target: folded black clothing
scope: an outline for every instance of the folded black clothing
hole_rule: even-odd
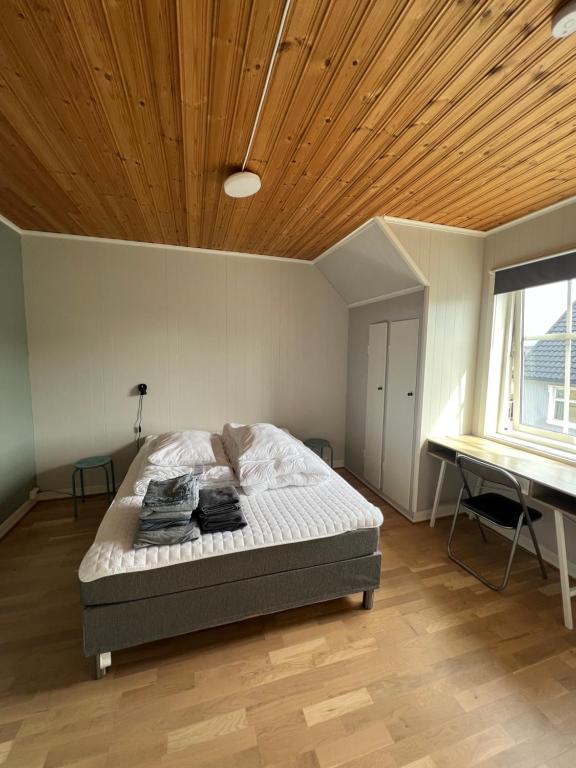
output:
[[[199,501],[198,506],[200,510],[204,511],[217,510],[223,507],[227,507],[233,505],[239,505],[240,501],[238,494],[234,486],[223,486],[214,488],[206,487],[199,490]]]
[[[208,515],[203,512],[198,512],[196,516],[200,522],[207,523],[209,522],[214,523],[224,523],[227,521],[235,522],[238,520],[243,520],[242,513],[239,508],[235,510],[230,510],[227,512],[212,512]]]
[[[201,508],[197,509],[197,515],[206,518],[210,518],[223,515],[232,514],[239,512],[241,512],[241,507],[238,503],[237,505],[231,505],[215,509],[206,510]]]
[[[226,522],[216,522],[208,520],[199,522],[202,533],[213,533],[239,530],[247,526],[247,522],[242,518],[240,520],[233,522],[234,521]]]
[[[165,480],[151,480],[148,485],[143,501],[143,508],[153,509],[158,508],[162,509],[171,506],[176,506],[181,508],[185,505],[192,506],[192,511],[198,505],[199,485],[198,478],[191,473],[187,474]]]

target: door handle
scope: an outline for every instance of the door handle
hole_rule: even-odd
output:
[[[413,396],[413,392],[408,392],[407,395],[408,397],[412,397]]]
[[[383,387],[382,386],[378,386],[378,391],[382,391],[383,389]]]

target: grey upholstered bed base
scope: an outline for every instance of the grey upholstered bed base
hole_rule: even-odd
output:
[[[190,588],[189,579],[181,576],[195,571],[182,571],[179,566],[169,566],[155,570],[162,581],[166,594],[154,594],[154,589],[134,590],[140,595],[135,599],[118,599],[127,597],[127,591],[117,582],[101,591],[101,596],[113,601],[94,605],[96,594],[93,589],[83,591],[84,611],[84,651],[86,656],[94,657],[94,675],[100,678],[110,663],[110,652],[219,625],[363,592],[365,608],[372,608],[372,592],[379,586],[381,557],[377,547],[377,530],[371,529],[369,537],[362,531],[311,542],[270,548],[256,559],[255,575],[247,578],[245,564],[237,570],[239,578],[232,580],[225,563],[237,555],[225,555],[198,562],[196,566],[206,567],[211,579],[220,583],[206,583],[208,577],[196,580],[197,588]],[[301,547],[300,563],[311,562],[301,567],[294,567],[266,573],[271,567],[271,552],[286,567],[293,555],[279,550]],[[176,577],[171,590],[167,581],[172,570]],[[320,546],[321,555],[312,556],[314,548],[303,544]],[[224,572],[218,577],[214,569],[218,564],[219,560]],[[126,575],[128,586],[137,574]],[[371,545],[372,552],[357,554]],[[241,554],[254,556],[258,549]],[[148,582],[153,571],[146,573]],[[331,562],[313,562],[319,559]]]

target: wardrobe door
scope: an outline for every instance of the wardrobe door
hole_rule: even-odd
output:
[[[408,512],[410,504],[414,451],[414,432],[418,356],[419,319],[390,322],[389,335],[387,390],[385,414],[384,443],[384,452],[382,476],[382,492],[392,502]]]
[[[384,416],[388,330],[388,324],[383,322],[370,325],[369,330],[367,384],[364,453],[364,478],[374,487],[379,489],[381,485]]]

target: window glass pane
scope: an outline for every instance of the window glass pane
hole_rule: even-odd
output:
[[[538,340],[540,341],[524,341],[521,389],[522,401],[520,423],[526,426],[556,432],[563,432],[562,423],[564,413],[563,394],[566,342],[560,341]]]
[[[564,402],[561,400],[556,400],[554,410],[554,419],[561,421],[563,420],[564,412]]]
[[[548,333],[558,333],[566,331],[567,281],[529,288],[524,291],[524,321],[523,336],[529,336],[542,335]]]

